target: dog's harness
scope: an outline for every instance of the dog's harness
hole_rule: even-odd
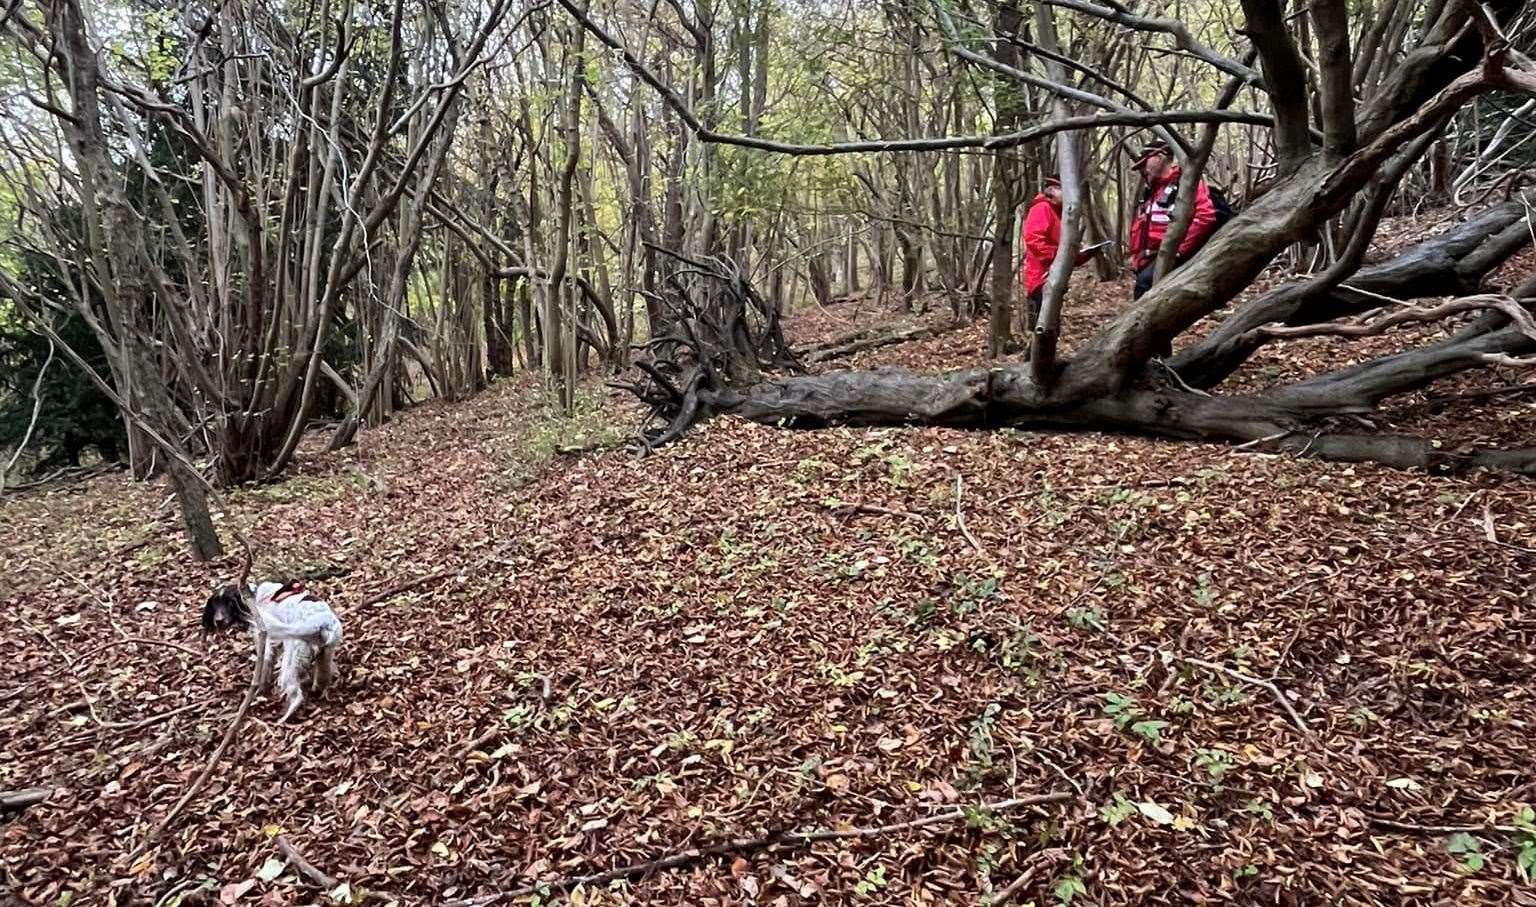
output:
[[[290,586],[280,591],[274,595],[270,601],[272,605],[277,605],[292,598],[295,602],[302,601],[309,597],[309,591],[301,583],[295,582]]]

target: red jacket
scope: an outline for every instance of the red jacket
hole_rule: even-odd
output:
[[[1060,209],[1042,192],[1035,197],[1026,215],[1021,232],[1021,243],[1023,250],[1022,279],[1026,293],[1033,293],[1045,283],[1059,247],[1060,235]],[[1089,258],[1080,252],[1074,266],[1082,264]]]
[[[1180,167],[1174,166],[1169,168],[1159,183],[1145,190],[1132,221],[1129,238],[1129,250],[1133,266],[1140,268],[1155,260],[1176,206]],[[1216,223],[1216,213],[1205,180],[1197,182],[1195,212],[1178,250],[1178,255],[1183,259],[1199,249],[1214,230]]]

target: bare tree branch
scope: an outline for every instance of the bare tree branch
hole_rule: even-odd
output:
[[[1137,30],[1166,33],[1172,37],[1177,48],[1249,84],[1262,87],[1263,81],[1258,73],[1249,66],[1218,53],[1197,40],[1185,24],[1176,19],[1133,14],[1125,5],[1114,0],[1103,0],[1097,3],[1086,0],[1043,0],[1049,4],[1100,18]]]
[[[660,79],[620,42],[600,26],[571,0],[559,0],[561,6],[604,45],[619,52],[630,70],[658,93],[668,108],[672,109],[696,136],[705,143],[724,144],[795,156],[818,156],[873,152],[933,151],[969,148],[1000,150],[1030,143],[1065,130],[1081,130],[1112,126],[1144,127],[1185,123],[1242,123],[1267,126],[1274,122],[1270,117],[1252,113],[1228,111],[1119,111],[1043,122],[1027,129],[1002,135],[976,135],[907,139],[856,141],[822,144],[786,143],[757,137],[725,134],[706,127],[677,92]]]

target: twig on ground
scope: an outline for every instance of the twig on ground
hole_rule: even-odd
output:
[[[1076,792],[1079,797],[1086,798],[1086,793],[1081,784],[1057,764],[1042,748],[1035,746],[1031,751],[1034,757],[1069,785]]]
[[[1219,663],[1176,653],[1168,653],[1172,658],[1222,673],[1241,682],[1258,687],[1268,692],[1282,707],[1292,723],[1302,734],[1309,737],[1313,736],[1313,731],[1291,704],[1287,696],[1273,681],[1260,678],[1227,667]]]
[[[1461,514],[1470,503],[1481,494],[1482,489],[1474,489],[1467,497],[1456,509],[1452,514],[1449,521],[1453,522],[1459,518]]]
[[[100,732],[90,732],[65,738],[47,746],[27,753],[27,757],[34,757],[60,750],[68,749],[104,737],[106,731],[117,731],[126,732],[141,729],[164,721],[190,710],[206,706],[209,701],[192,703],[146,718],[131,722],[110,722],[103,725]]]
[[[196,658],[204,658],[207,653],[201,653],[191,647],[173,641],[142,637],[127,637],[107,642],[90,651],[85,657],[90,658],[95,656],[108,649],[125,644],[136,644],[164,646],[177,649]]]
[[[1413,823],[1376,816],[1368,816],[1370,823],[1389,830],[1420,834],[1453,834],[1462,833],[1505,834],[1514,833],[1521,830],[1515,826],[1494,824],[1472,825],[1429,825]]]
[[[803,846],[825,841],[880,836],[962,820],[974,811],[1001,812],[1025,807],[1067,802],[1076,798],[1073,793],[1061,791],[987,803],[972,807],[957,808],[911,821],[882,826],[836,830],[775,832],[760,837],[732,839],[679,852],[671,855],[594,874],[567,877],[526,886],[518,890],[446,902],[454,907],[481,907],[506,899],[512,899],[536,894],[564,892],[581,886],[596,886],[694,864],[710,857],[731,853],[741,853],[786,846]]]
[[[162,820],[130,855],[129,862],[133,861],[158,839],[170,824],[206,784],[214,769],[240,729],[264,679],[265,659],[260,656],[266,647],[266,633],[258,630],[256,644],[257,660],[244,698],[218,746],[210,756],[202,771]]]
[[[977,552],[985,557],[990,557],[969,529],[965,521],[962,508],[963,488],[963,476],[957,473],[955,491],[955,515],[957,526],[966,540]]]
[[[361,607],[371,607],[393,597],[445,578],[454,574],[454,569],[440,571],[400,583],[365,598],[361,603]]]
[[[95,701],[81,678],[75,662],[69,655],[52,637],[46,629],[37,627],[29,621],[22,619],[21,624],[43,639],[48,646],[60,657],[68,669],[68,673],[81,693],[83,702],[89,714],[98,726],[106,725],[95,709]]]
[[[908,510],[899,510],[872,504],[844,501],[823,502],[825,507],[834,510],[846,510],[858,513],[865,513],[911,519],[926,523],[926,518],[921,514]]]
[[[1034,866],[1025,870],[1012,882],[1001,890],[997,891],[995,895],[987,901],[988,907],[997,907],[1010,903],[1017,894],[1032,881],[1038,871]]]
[[[1314,736],[1313,731],[1296,711],[1285,694],[1273,680],[1267,680],[1253,676],[1218,663],[1166,650],[1151,644],[1140,645],[1140,650],[1152,654],[1154,658],[1160,656],[1222,673],[1239,681],[1264,689],[1281,705],[1293,725],[1305,736],[1310,738]],[[1116,634],[1105,630],[1106,634],[1124,648],[1130,648],[1126,641]]]
[[[1294,431],[1287,430],[1256,438],[1232,447],[1233,452],[1244,451],[1267,443],[1285,438],[1294,433]]]
[[[1485,501],[1483,507],[1482,521],[1485,537],[1489,542],[1497,545],[1500,541],[1495,526],[1494,517],[1492,511],[1491,504]]]
[[[1434,527],[1429,530],[1440,536],[1447,542],[1464,542],[1475,541],[1479,543],[1488,542],[1486,535],[1479,539],[1469,539],[1440,527]],[[1536,555],[1536,548],[1499,540],[1494,540],[1489,543],[1506,550],[1510,550],[1529,555]]]
[[[472,753],[500,737],[508,729],[503,726],[499,722],[489,730],[467,742],[459,748],[459,758],[466,758]],[[532,675],[530,679],[539,681],[540,687],[539,701],[541,709],[547,709],[553,697],[553,687],[552,680],[548,674],[537,673]]]
[[[336,888],[341,884],[339,880],[328,875],[307,861],[281,834],[274,838],[275,845],[285,860],[302,876],[318,887],[328,892]]]
[[[999,891],[987,902],[989,907],[1000,907],[1011,902],[1028,884],[1033,881],[1040,871],[1042,859],[1032,860],[1032,865],[1022,871],[1014,881]],[[1062,853],[1061,848],[1052,848],[1038,852],[1037,858],[1056,857]]]
[[[1456,400],[1486,399],[1490,397],[1531,393],[1536,393],[1536,382],[1521,383],[1456,393],[1433,395],[1428,398],[1426,404],[1435,405]]]

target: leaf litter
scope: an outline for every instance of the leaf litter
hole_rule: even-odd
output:
[[[194,657],[199,606],[232,565],[188,565],[161,489],[112,476],[1,501],[0,790],[49,786],[53,795],[0,825],[1,887],[26,903],[483,903],[538,882],[598,873],[726,840],[801,831],[903,826],[901,831],[726,854],[563,896],[578,904],[929,904],[1014,902],[1535,903],[1518,855],[1536,843],[1520,822],[1536,799],[1532,484],[1489,474],[1454,479],[1124,437],[911,429],[788,431],[719,419],[646,460],[621,451],[529,461],[530,438],[548,421],[530,384],[518,380],[459,405],[427,404],[337,455],[308,446],[289,480],[233,493],[234,518],[258,547],[258,573],[310,576],[348,624],[338,689],[287,727],[262,703],[208,787],[146,855],[125,859],[197,774],[222,733],[249,677],[248,643],[225,637]],[[841,362],[949,368],[976,359],[981,328],[970,327]],[[968,805],[1057,792],[1069,800],[990,815]],[[1077,286],[1083,306],[1114,306],[1120,287]],[[1268,680],[1305,722],[1303,734],[1267,690],[1236,678]],[[276,846],[280,839],[334,887],[323,887]],[[965,821],[905,826],[958,807]],[[615,425],[631,417],[619,400],[599,407]],[[191,652],[127,639],[182,642]]]

